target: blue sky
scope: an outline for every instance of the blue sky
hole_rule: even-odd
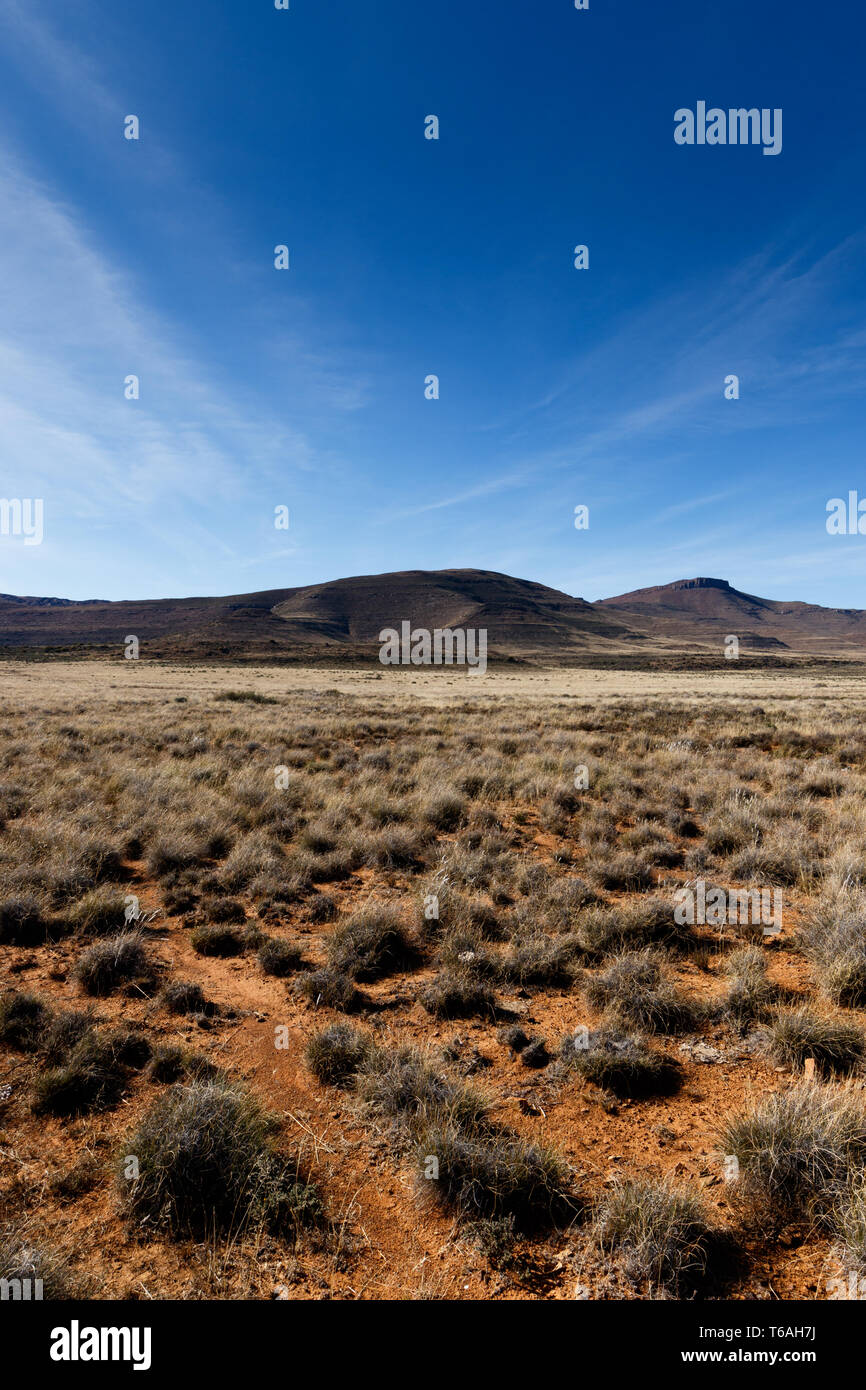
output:
[[[866,608],[866,536],[827,536],[826,501],[866,487],[865,21],[858,7],[732,0],[724,5],[597,0],[578,12],[570,0],[366,0],[293,0],[287,13],[265,0],[146,0],[136,5],[0,0],[0,496],[45,499],[43,544],[0,535],[0,592],[115,598],[243,592],[394,569],[465,566],[502,570],[592,599],[702,573],[767,596]],[[673,112],[697,104],[783,109],[783,148],[677,146]],[[291,269],[274,270],[274,246],[289,245]],[[589,245],[590,269],[574,270],[574,245]],[[140,117],[140,140],[122,138],[126,115]],[[725,376],[740,376],[740,400],[724,400]],[[590,506],[589,530],[573,528],[575,505]],[[424,140],[424,118],[439,115],[440,140]],[[126,375],[140,376],[141,399],[124,399]],[[425,400],[425,377],[440,376],[440,400]],[[289,531],[273,528],[276,506],[289,507]]]

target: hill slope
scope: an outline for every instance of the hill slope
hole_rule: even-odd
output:
[[[346,578],[320,584],[227,596],[114,602],[0,595],[0,649],[119,649],[130,634],[140,638],[143,655],[181,659],[278,659],[305,662],[376,659],[380,631],[409,622],[413,628],[486,628],[491,655],[567,662],[593,656],[613,658],[640,654],[721,653],[726,636],[737,634],[744,652],[786,655],[866,652],[866,611],[764,599],[739,591],[724,580],[709,578],[681,580],[590,603],[541,584],[491,571],[454,569],[435,571],[416,570]]]
[[[626,640],[642,641],[615,617],[582,600],[536,583],[486,570],[406,571],[343,579],[317,585],[223,597],[111,602],[98,600],[79,602],[0,596],[0,647],[120,646],[128,635],[136,635],[153,655],[192,656],[301,654],[305,657],[371,652],[383,627],[399,627],[404,620],[423,628],[468,627],[487,628],[489,649],[511,654],[549,653],[608,646]]]
[[[820,652],[837,648],[866,650],[866,614],[863,610],[827,608],[806,603],[769,600],[741,592],[722,579],[694,578],[639,590],[598,601],[595,606],[648,636],[677,643],[722,644],[727,634],[737,634],[744,645],[756,648],[788,648],[794,651]]]

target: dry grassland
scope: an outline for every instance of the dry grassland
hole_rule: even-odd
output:
[[[0,1278],[42,1277],[46,1297],[141,1298],[828,1298],[866,1268],[866,1016],[866,736],[860,675],[727,670],[699,675],[507,669],[472,677],[436,671],[334,671],[5,662],[0,675]],[[759,922],[680,922],[676,890],[695,886],[782,891],[782,932],[766,936]]]

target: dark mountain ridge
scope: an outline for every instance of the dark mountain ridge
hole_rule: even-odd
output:
[[[489,651],[522,659],[567,660],[575,656],[642,650],[719,652],[729,634],[736,634],[745,650],[824,654],[835,648],[851,655],[866,650],[866,611],[766,599],[736,590],[727,580],[704,577],[676,580],[591,603],[536,582],[486,570],[450,569],[435,571],[415,570],[345,578],[318,584],[227,596],[115,601],[0,595],[0,648],[7,650],[110,650],[136,635],[151,656],[199,659],[233,657],[283,657],[297,660],[375,655],[381,631],[409,621],[414,628],[474,628],[487,630]]]

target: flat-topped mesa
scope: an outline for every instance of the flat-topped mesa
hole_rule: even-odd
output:
[[[722,590],[731,591],[731,584],[726,580],[708,577],[698,577],[694,578],[675,581],[667,585],[658,587],[679,590],[701,588],[713,588]]]

